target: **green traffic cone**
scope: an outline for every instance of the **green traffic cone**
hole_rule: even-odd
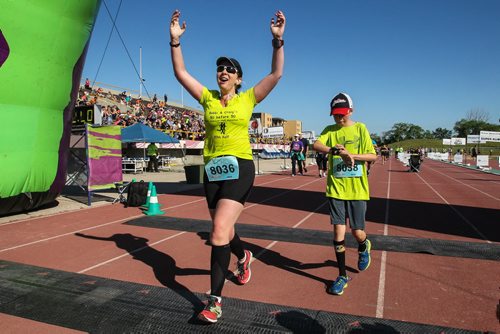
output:
[[[160,204],[158,203],[158,199],[155,186],[153,186],[150,198],[150,201],[149,206],[147,211],[145,211],[145,214],[149,216],[159,215],[163,215],[165,213],[164,212],[160,210]]]
[[[141,207],[143,207],[147,209],[149,208],[150,202],[150,198],[153,186],[153,183],[150,181],[148,186],[147,197],[146,203]]]

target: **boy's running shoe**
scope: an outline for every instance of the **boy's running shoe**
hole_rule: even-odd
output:
[[[330,288],[329,287],[329,292],[335,295],[342,295],[344,291],[344,290],[348,285],[349,277],[343,276],[338,276],[337,278]]]
[[[237,267],[237,279],[239,283],[243,285],[244,284],[248,283],[251,277],[251,273],[250,264],[253,257],[253,255],[251,251],[247,250],[245,250],[245,256],[246,254],[245,261],[241,264],[238,260]]]
[[[198,319],[202,321],[212,323],[216,323],[217,321],[221,316],[222,315],[221,304],[218,300],[217,297],[209,295],[208,299],[207,304],[203,310],[198,314]]]
[[[371,243],[367,238],[366,240],[366,247],[365,251],[361,252],[359,252],[358,263],[358,268],[361,272],[365,270],[370,266],[371,260],[370,249],[371,251]]]

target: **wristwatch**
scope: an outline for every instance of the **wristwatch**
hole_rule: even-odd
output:
[[[330,147],[329,153],[332,155],[340,155],[340,149],[336,147],[332,147],[331,149]]]
[[[284,44],[284,40],[282,39],[273,38],[272,41],[272,46],[277,49],[282,47]]]

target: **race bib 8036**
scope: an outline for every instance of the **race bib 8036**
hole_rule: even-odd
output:
[[[239,178],[239,167],[238,162],[236,157],[232,156],[226,156],[222,157],[217,157],[212,159],[205,165],[205,169],[209,182],[217,181],[237,179]]]

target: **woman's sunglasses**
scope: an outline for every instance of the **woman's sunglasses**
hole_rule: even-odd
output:
[[[238,72],[238,71],[235,67],[231,66],[230,66],[221,65],[217,66],[217,71],[218,73],[224,71],[225,69],[227,73],[234,74]]]

